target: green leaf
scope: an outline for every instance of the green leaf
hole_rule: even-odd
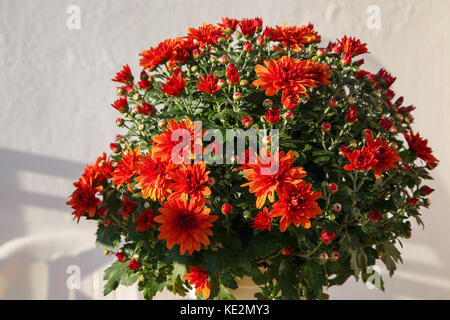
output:
[[[112,251],[117,246],[120,241],[120,232],[119,228],[112,226],[105,227],[103,223],[99,223],[96,235],[97,235],[96,242],[97,246],[101,246],[102,247],[106,250]]]
[[[220,289],[220,283],[218,273],[214,273],[214,274],[210,276],[210,299],[214,299],[219,293]]]
[[[127,271],[127,264],[125,263],[121,263],[117,261],[115,261],[110,267],[105,270],[103,280],[107,280],[107,282],[104,287],[104,292],[103,292],[105,296],[109,294],[109,293],[117,288],[120,284]]]

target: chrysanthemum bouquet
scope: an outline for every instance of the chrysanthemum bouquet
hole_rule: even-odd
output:
[[[182,296],[194,287],[200,299],[233,299],[230,289],[237,289],[241,278],[249,276],[261,290],[254,296],[259,299],[326,299],[324,288],[343,284],[350,276],[373,282],[371,267],[380,259],[392,275],[401,259],[397,246],[411,235],[411,217],[421,224],[419,208],[431,205],[426,197],[434,190],[423,184],[438,161],[425,140],[411,129],[413,106],[403,106],[403,97],[393,100],[395,93],[389,88],[396,79],[383,69],[374,74],[360,68],[364,61],[355,57],[367,53],[366,44],[347,36],[320,48],[321,38],[311,25],[264,27],[260,18],[240,20],[225,18],[216,25],[206,24],[189,30],[186,37],[166,40],[140,54],[142,70],[137,80],[127,65],[112,80],[120,83],[118,100],[111,105],[121,113],[115,124],[127,130],[111,144],[112,155],[104,154],[86,168],[68,202],[76,219],[83,217],[98,221],[97,242],[118,259],[105,272],[105,295],[122,285],[136,283],[148,300],[165,288]]]

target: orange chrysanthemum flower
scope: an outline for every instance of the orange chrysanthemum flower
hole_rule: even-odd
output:
[[[190,285],[193,285],[196,289],[196,294],[199,295],[201,291],[202,292],[204,299],[208,299],[210,295],[210,285],[208,280],[208,276],[209,276],[205,268],[191,266],[190,268],[189,266],[189,272],[191,272],[186,274],[182,277],[187,280],[188,280]]]
[[[185,254],[186,250],[190,255],[195,251],[199,251],[202,245],[210,245],[209,236],[213,235],[211,229],[212,223],[219,217],[210,215],[210,209],[205,207],[206,199],[198,199],[194,198],[189,201],[185,200],[175,200],[165,202],[159,210],[162,214],[154,218],[155,221],[162,224],[158,229],[160,232],[158,239],[167,239],[167,249],[172,249],[176,243],[180,246],[180,254]]]
[[[200,199],[211,194],[210,188],[206,185],[208,181],[210,172],[206,170],[206,166],[204,162],[200,164],[181,164],[179,168],[170,172],[169,175],[172,181],[175,181],[168,187],[174,192],[169,196],[168,200],[178,199],[187,201],[189,196],[192,198]]]
[[[218,43],[219,38],[223,37],[223,33],[220,27],[209,24],[204,23],[204,24],[196,29],[194,28],[188,28],[188,34],[187,38],[192,40],[196,40],[198,44],[202,47],[208,45],[214,45]]]
[[[202,132],[196,132],[194,125],[190,119],[182,120],[178,122],[171,118],[165,130],[160,135],[153,137],[152,141],[153,145],[152,150],[152,155],[165,161],[170,159],[176,163],[181,163],[177,160],[184,160],[181,162],[185,163],[190,161],[194,154],[194,144],[196,143],[201,145]],[[182,133],[189,133],[191,140],[191,146],[188,151],[187,160],[182,155],[182,149],[178,155],[173,155],[176,157],[181,157],[178,159],[172,159],[172,152],[173,148],[177,146],[182,140],[184,136],[179,138],[179,141],[172,141],[172,134]]]
[[[221,19],[222,21],[222,22],[217,24],[221,27],[223,28],[221,29],[225,32],[226,32],[230,33],[235,31],[239,23],[239,20],[232,18],[228,18],[226,17]]]
[[[271,164],[270,157],[270,152],[263,150],[262,157],[257,154],[257,164],[249,164],[243,169],[243,173],[249,181],[241,186],[249,186],[249,192],[254,193],[257,198],[256,204],[257,208],[261,208],[265,204],[267,196],[270,202],[274,202],[275,198],[275,192],[278,192],[289,185],[299,183],[306,174],[302,167],[290,167],[296,159],[292,150],[285,154],[282,150],[271,158],[276,161]]]
[[[381,178],[382,171],[390,170],[388,168],[397,168],[396,162],[403,160],[397,155],[398,151],[391,149],[386,141],[382,141],[380,137],[374,141],[373,135],[372,131],[367,131],[365,135],[366,143],[369,149],[371,149],[374,155],[374,160],[371,165],[372,169],[374,170],[374,174],[377,179]]]
[[[300,27],[294,26],[290,26],[286,27],[286,25],[282,26],[275,26],[275,28],[267,27],[264,32],[264,35],[268,36],[274,41],[280,41],[284,47],[290,47],[294,51],[298,51],[303,48],[303,45],[318,42],[320,42],[321,38],[315,30],[312,24],[308,24],[307,26],[303,25]]]
[[[366,53],[368,52],[368,50],[366,46],[366,43],[361,43],[360,40],[353,37],[349,37],[345,36],[341,39],[337,39],[337,41],[343,53],[349,55],[354,56]]]
[[[126,183],[128,188],[130,192],[135,193],[131,187],[130,182],[133,177],[137,172],[137,164],[141,157],[140,152],[140,148],[139,146],[134,149],[135,150],[129,149],[123,153],[122,158],[115,169],[112,174],[112,180],[113,184],[117,185],[118,190],[122,185]]]
[[[172,181],[170,180],[169,173],[177,167],[168,159],[162,160],[148,152],[146,155],[141,157],[141,160],[138,164],[138,170],[136,180],[141,187],[142,187],[141,194],[144,199],[150,198],[154,201],[158,201],[162,202],[170,193],[169,185]]]
[[[350,163],[344,166],[344,170],[351,171],[353,170],[362,171],[370,170],[374,161],[374,154],[373,150],[365,146],[360,150],[355,150],[351,153],[349,152],[345,154]]]
[[[408,144],[410,149],[413,153],[415,155],[425,161],[430,168],[435,168],[439,160],[432,155],[432,149],[426,145],[428,145],[428,140],[420,137],[419,133],[415,134],[410,129],[410,134],[403,134]]]
[[[284,56],[277,60],[271,60],[265,63],[266,66],[258,65],[254,68],[259,78],[253,82],[252,86],[259,86],[262,91],[266,91],[266,96],[272,96],[281,90],[289,89],[297,95],[306,95],[308,98],[307,87],[311,87],[316,88],[320,84],[329,84],[328,78],[332,75],[328,74],[329,66],[310,60],[301,60],[293,58],[289,58],[288,56]]]
[[[184,63],[189,54],[191,54],[193,49],[197,47],[191,39],[184,39],[178,37],[174,39],[167,39],[160,43],[157,47],[153,47],[140,53],[141,58],[140,61],[140,65],[150,71],[152,70],[161,64],[168,62],[169,69],[173,67],[176,63]]]
[[[322,212],[316,201],[317,199],[321,198],[322,194],[321,192],[311,190],[311,185],[301,181],[295,185],[291,185],[287,188],[284,188],[279,194],[280,200],[274,203],[272,211],[270,213],[272,217],[281,217],[280,224],[280,231],[283,233],[292,222],[297,228],[300,224],[305,228],[309,228],[311,225],[310,219],[314,218]]]
[[[112,166],[112,160],[107,157],[105,152],[102,156],[98,157],[95,163],[86,166],[82,175],[85,179],[87,181],[92,178],[92,185],[102,185],[105,180],[111,178],[114,169]]]

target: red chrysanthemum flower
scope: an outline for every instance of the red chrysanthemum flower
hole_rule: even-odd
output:
[[[313,24],[308,24],[307,26],[303,25],[301,27],[293,26],[275,26],[275,28],[267,27],[264,32],[264,35],[271,38],[272,41],[277,41],[281,42],[283,47],[290,47],[292,50],[297,52],[302,49],[304,44],[308,44],[318,42],[320,42],[321,38],[315,30]]]
[[[332,241],[335,237],[335,233],[333,232],[322,230],[320,237],[321,237],[321,241],[325,244],[327,244]]]
[[[396,78],[397,77],[394,77],[388,72],[383,68],[381,68],[376,75],[388,88],[395,82]]]
[[[122,67],[124,68],[119,72],[117,73],[115,78],[112,79],[112,81],[118,82],[126,84],[131,82],[133,81],[133,77],[129,66],[128,64]]]
[[[364,171],[372,169],[372,164],[374,160],[374,154],[373,150],[365,146],[360,150],[355,150],[350,153],[350,152],[345,155],[350,162],[351,163],[344,165],[344,169],[348,171],[356,170],[359,171]]]
[[[239,23],[239,27],[241,31],[241,32],[244,36],[249,37],[253,36],[257,30],[261,30],[262,28],[262,19],[260,18],[256,18],[250,19],[244,18],[246,19],[242,19]]]
[[[321,192],[311,190],[311,184],[307,184],[303,180],[295,184],[284,188],[278,193],[280,199],[273,204],[273,208],[270,213],[272,217],[281,217],[280,224],[280,231],[283,233],[292,222],[297,228],[300,224],[305,228],[309,228],[311,224],[310,219],[314,218],[322,212],[316,201],[323,196]]]
[[[170,193],[169,185],[172,183],[168,174],[177,167],[169,159],[163,160],[160,158],[156,157],[150,153],[146,153],[146,155],[141,157],[141,159],[138,165],[138,170],[136,180],[138,184],[142,187],[141,194],[144,199],[150,198],[154,201],[158,201],[162,202]]]
[[[125,217],[127,216],[135,210],[137,206],[137,204],[129,199],[127,196],[123,195],[122,194],[122,199],[125,201],[120,203],[121,208],[118,211],[121,215]]]
[[[430,168],[435,168],[439,160],[432,155],[432,149],[426,145],[428,145],[428,140],[420,137],[419,133],[415,134],[410,129],[410,134],[405,133],[404,136],[409,146],[409,148],[413,154],[425,161]]]
[[[256,204],[257,208],[262,208],[268,196],[270,202],[274,202],[275,198],[275,193],[288,186],[300,182],[302,178],[306,176],[306,173],[302,167],[290,167],[296,159],[291,149],[286,155],[283,151],[281,151],[273,156],[274,163],[270,161],[270,152],[262,149],[262,156],[256,155],[257,164],[248,164],[243,168],[243,173],[249,181],[241,186],[248,186],[251,193],[254,193],[257,198]]]
[[[236,67],[234,63],[230,63],[227,67],[226,69],[226,73],[228,81],[231,85],[234,85],[240,82],[240,77]]]
[[[160,84],[162,87],[161,91],[171,96],[179,96],[184,90],[186,83],[186,79],[183,78],[181,70],[176,72],[173,72],[173,73],[172,77],[168,78],[168,82]]]
[[[153,105],[143,102],[141,106],[137,106],[137,109],[138,113],[146,115],[151,115],[155,111],[155,107]]]
[[[222,89],[217,85],[219,78],[214,75],[214,73],[211,73],[211,74],[207,76],[203,75],[199,82],[196,86],[197,89],[213,95],[220,91]]]
[[[196,294],[198,295],[202,292],[204,299],[208,299],[210,295],[210,285],[208,280],[208,276],[209,276],[205,268],[191,266],[190,268],[189,266],[189,273],[186,274],[182,277],[187,280],[188,280],[190,285],[194,286],[196,290]]]
[[[92,184],[97,186],[102,185],[105,180],[111,178],[114,169],[112,165],[113,161],[106,156],[106,153],[103,153],[102,156],[98,157],[95,163],[86,166],[82,175],[87,182],[92,178]]]
[[[224,32],[230,33],[235,31],[239,23],[239,20],[231,18],[221,18],[222,22],[217,24],[222,28]]]
[[[111,106],[120,112],[123,113],[127,112],[129,108],[128,105],[127,97],[122,97],[115,101]]]
[[[127,267],[129,269],[135,271],[140,268],[140,262],[136,259],[132,259]]]
[[[393,125],[393,123],[390,119],[386,117],[382,117],[379,122],[379,126],[385,131],[389,131]]]
[[[188,201],[188,197],[199,200],[211,194],[210,188],[206,185],[208,181],[210,172],[206,170],[206,166],[204,162],[200,164],[181,164],[179,168],[170,172],[169,175],[173,182],[169,187],[173,192],[168,198],[168,201],[178,199]]]
[[[78,223],[80,219],[87,211],[89,217],[94,217],[97,208],[101,202],[95,195],[103,189],[101,186],[97,187],[93,187],[93,180],[91,176],[88,180],[87,178],[82,176],[74,185],[76,188],[70,197],[70,200],[65,203],[72,207],[73,211],[74,219],[77,218]]]
[[[118,261],[122,263],[123,262],[126,260],[126,256],[125,253],[121,252],[117,252],[115,255]]]
[[[357,119],[357,114],[356,110],[352,105],[348,110],[346,116],[346,122],[348,123],[352,123],[356,121]]]
[[[194,251],[199,251],[201,248],[201,244],[208,246],[210,243],[208,236],[212,236],[211,225],[218,217],[210,215],[210,209],[205,207],[206,199],[204,198],[199,200],[195,199],[185,200],[174,200],[163,203],[163,207],[159,209],[162,214],[153,219],[162,225],[158,228],[160,232],[158,239],[167,239],[167,249],[172,249],[175,244],[180,245],[180,254],[185,254],[186,250],[191,256]]]
[[[366,43],[361,43],[361,41],[360,40],[353,37],[349,37],[345,36],[341,39],[337,39],[337,41],[344,55],[356,56],[362,54],[369,52],[366,46]]]
[[[293,58],[289,58],[288,56],[284,56],[277,60],[271,60],[265,63],[266,66],[258,65],[254,68],[259,78],[253,82],[252,86],[259,86],[262,91],[266,91],[266,96],[273,96],[280,90],[290,89],[294,93],[298,95],[304,95],[308,96],[307,91],[307,87],[311,87],[316,88],[320,84],[329,84],[328,78],[330,77],[329,70],[329,66],[310,60],[301,60]]]
[[[208,45],[217,45],[219,38],[223,38],[223,33],[220,27],[209,24],[204,23],[204,24],[196,29],[194,28],[188,28],[188,34],[187,38],[192,40],[196,40],[198,44],[202,47]]]
[[[386,141],[382,141],[380,137],[374,141],[373,135],[372,131],[368,130],[365,135],[366,143],[368,148],[372,150],[374,156],[374,160],[371,165],[371,166],[374,171],[375,176],[378,180],[381,176],[383,170],[384,171],[389,170],[389,168],[397,168],[396,162],[403,160],[397,155],[398,151],[391,149]]]
[[[265,118],[269,123],[273,124],[278,122],[280,118],[280,113],[279,109],[273,108],[275,109],[270,109],[265,112]]]
[[[190,119],[182,120],[178,122],[174,119],[170,119],[165,130],[159,135],[152,138],[153,147],[152,148],[152,155],[163,160],[168,160],[170,159],[176,163],[181,163],[177,160],[182,160],[183,163],[189,162],[193,158],[196,144],[201,146],[202,142],[203,132],[197,131]],[[179,154],[172,155],[172,151],[182,140],[184,136],[180,137],[180,141],[172,141],[172,136],[179,133],[180,134],[189,134],[191,138],[190,145],[187,150],[189,154],[185,158],[182,156],[183,150],[180,150]],[[178,159],[172,159],[172,156],[181,158]],[[203,152],[203,147],[198,151]]]
[[[146,209],[143,214],[137,216],[136,226],[136,230],[139,231],[144,232],[156,225],[156,223],[153,219],[157,216],[156,215],[151,209]]]
[[[130,192],[135,193],[131,187],[130,182],[133,177],[137,172],[137,164],[141,157],[140,152],[140,147],[138,146],[133,150],[129,149],[123,152],[122,158],[115,169],[112,174],[112,180],[113,184],[117,185],[118,190],[122,185],[126,183],[128,188]]]
[[[149,49],[144,51],[139,55],[143,57],[140,60],[140,65],[150,71],[152,70],[161,64],[168,62],[167,67],[170,69],[178,63],[183,63],[191,52],[197,47],[191,39],[185,39],[177,37],[178,38],[164,40],[163,42],[159,43],[157,47],[152,47]]]
[[[257,215],[253,220],[254,221],[252,227],[253,228],[257,230],[263,230],[268,229],[266,230],[271,231],[271,227],[270,225],[273,219],[268,210],[267,207],[264,207],[263,211],[259,211]]]

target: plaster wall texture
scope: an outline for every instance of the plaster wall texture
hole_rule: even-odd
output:
[[[312,22],[326,42],[345,35],[355,36],[368,43],[370,54],[365,56],[368,69],[375,73],[382,65],[398,77],[393,89],[405,98],[405,103],[417,105],[415,128],[430,139],[435,154],[442,162],[433,172],[435,179],[430,185],[437,190],[431,197],[432,208],[424,211],[425,230],[414,228],[412,239],[406,241],[403,250],[404,263],[392,279],[384,272],[386,292],[371,290],[352,280],[341,287],[331,289],[331,299],[450,299],[450,252],[448,245],[450,184],[449,109],[450,66],[448,61],[450,25],[446,15],[450,10],[450,0],[359,0],[326,1],[322,0],[261,0],[257,1],[157,0],[96,0],[0,0],[0,129],[0,299],[102,299],[102,272],[113,258],[103,256],[101,248],[95,248],[95,224],[82,221],[74,223],[65,202],[72,191],[72,182],[78,178],[85,164],[93,161],[120,132],[115,125],[116,111],[108,105],[115,99],[115,84],[109,80],[126,63],[138,72],[138,53],[166,38],[184,35],[189,27],[196,27],[204,22],[215,23],[222,17],[262,17],[266,25],[284,24],[299,25]],[[82,288],[68,290],[66,284],[70,270],[69,266],[80,266]],[[122,288],[105,299],[134,299],[140,297],[135,287]],[[67,23],[73,5],[80,9],[81,29],[69,30]],[[367,27],[374,6],[380,10],[381,29]],[[158,298],[172,298],[165,293]]]

